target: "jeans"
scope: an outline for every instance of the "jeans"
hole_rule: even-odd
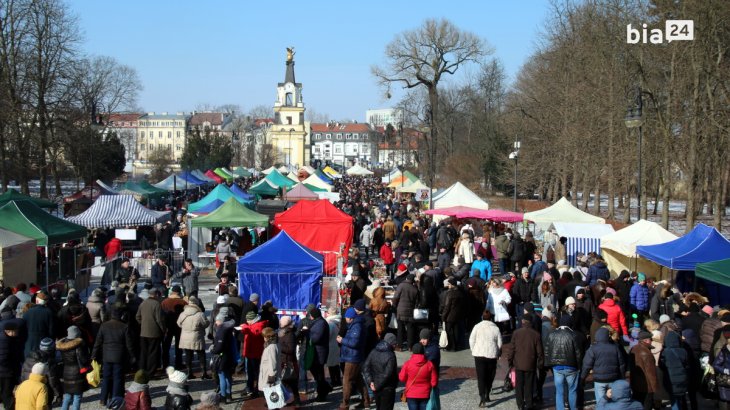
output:
[[[594,381],[594,389],[596,404],[596,408],[602,408],[606,401],[606,393],[610,387],[611,383],[599,382]]]
[[[681,395],[683,396],[671,396],[671,410],[686,410],[687,408],[686,402],[685,395]]]
[[[408,410],[426,410],[428,401],[430,399],[422,399],[408,398],[407,400]]]
[[[231,396],[232,392],[232,374],[220,371],[218,373],[220,396]]]
[[[504,275],[511,270],[509,268],[510,264],[510,260],[506,258],[500,258],[499,261],[499,266],[500,272],[503,276]]]
[[[62,410],[70,410],[68,409],[76,410],[80,410],[80,404],[82,396],[81,394],[73,394],[75,395],[67,394],[63,394]]]
[[[395,398],[395,388],[391,387],[381,387],[381,389],[377,391],[373,392],[375,402],[377,410],[391,410],[394,408]]]
[[[577,410],[578,371],[574,369],[553,369],[555,387],[556,389],[556,395],[555,399],[556,405],[556,410],[562,410],[564,407],[564,388],[568,387],[568,401],[571,410]]]
[[[118,363],[104,362],[102,368],[101,391],[100,400],[105,402],[112,397],[124,397],[124,382],[123,363]]]
[[[489,400],[490,394],[495,377],[497,365],[497,358],[474,357],[475,362],[475,366],[478,384],[478,389],[480,401]]]

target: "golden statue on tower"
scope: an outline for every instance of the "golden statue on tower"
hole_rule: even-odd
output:
[[[288,47],[286,48],[287,52],[287,62],[289,62],[293,61],[293,58],[295,54],[294,47]]]

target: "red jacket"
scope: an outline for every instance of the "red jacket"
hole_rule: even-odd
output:
[[[262,356],[264,348],[264,340],[262,334],[263,329],[268,326],[268,321],[264,320],[263,321],[259,321],[251,325],[245,323],[241,325],[241,331],[244,336],[244,344],[242,353],[243,357],[247,358],[260,359]]]
[[[125,393],[124,399],[125,403],[125,408],[128,410],[151,410],[151,398],[148,390],[137,390],[136,388],[134,392],[128,390]]]
[[[620,336],[625,335],[629,335],[624,314],[620,307],[615,302],[613,299],[606,299],[599,305],[599,309],[603,310],[608,314],[607,322]]]
[[[426,360],[424,354],[413,354],[409,360],[402,366],[399,376],[400,381],[405,384],[406,392],[406,398],[421,399],[428,399],[430,396],[431,388],[436,387],[438,383],[438,375],[435,368],[431,362]]]
[[[516,278],[512,277],[510,280],[504,281],[503,286],[509,293],[510,291],[510,295],[512,295],[512,288],[516,282]]]
[[[393,264],[395,260],[394,259],[393,252],[392,248],[384,244],[380,249],[380,257],[383,261],[383,263],[387,265],[389,264]]]
[[[104,247],[104,252],[107,259],[111,259],[117,256],[122,250],[122,245],[121,241],[117,238],[112,238]]]

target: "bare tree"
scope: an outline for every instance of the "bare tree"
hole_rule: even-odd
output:
[[[81,109],[88,115],[89,123],[95,124],[104,123],[106,118],[99,118],[101,114],[113,113],[120,110],[125,111],[133,108],[136,104],[139,93],[142,89],[142,85],[135,69],[117,62],[114,58],[106,56],[97,56],[79,60],[75,65],[75,75],[73,87],[77,94],[76,98],[81,105]]]

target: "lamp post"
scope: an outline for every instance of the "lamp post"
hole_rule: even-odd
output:
[[[642,202],[642,138],[643,110],[642,91],[640,87],[637,87],[634,105],[628,107],[625,119],[625,124],[629,129],[634,128],[638,128],[638,164],[637,187],[637,221],[641,219]]]
[[[521,142],[516,140],[513,144],[514,151],[510,153],[509,158],[514,160],[514,177],[513,200],[513,211],[516,212],[517,210],[517,184],[518,170],[517,165],[519,153],[521,146]]]

